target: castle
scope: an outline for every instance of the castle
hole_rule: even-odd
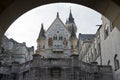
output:
[[[56,18],[50,26],[46,32],[44,29],[44,27],[42,23],[41,25],[41,29],[39,35],[37,39],[37,49],[35,53],[33,55],[32,59],[23,63],[21,63],[18,61],[14,61],[9,65],[5,65],[1,63],[0,68],[0,80],[42,80],[113,80],[113,78],[112,67],[109,65],[98,65],[97,62],[90,62],[92,63],[83,62],[80,57],[78,44],[79,42],[76,36],[77,28],[77,27],[74,21],[71,10],[70,9],[69,17],[64,25],[63,21],[62,23],[58,12]]]

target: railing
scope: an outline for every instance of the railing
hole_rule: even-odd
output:
[[[62,67],[70,67],[71,65],[71,59],[68,58],[68,59],[54,58],[48,58],[50,59],[46,58],[48,59],[42,59],[38,60],[34,61],[36,60],[31,61],[21,64],[20,64],[19,68],[20,72],[24,72],[25,71],[30,70],[30,68],[35,67],[53,67],[57,66]]]
[[[53,48],[52,51],[64,51],[64,49],[62,48]]]

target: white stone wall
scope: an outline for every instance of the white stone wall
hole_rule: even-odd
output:
[[[71,49],[70,51],[71,47],[70,40],[69,41],[70,37],[70,34],[67,30],[64,25],[59,18],[56,18],[54,22],[52,24],[48,29],[45,34],[46,36],[45,52],[45,55],[44,53],[45,57],[49,57],[49,58],[53,57],[60,58],[69,57],[71,54]],[[52,51],[56,49],[58,52],[60,49],[63,50],[63,53],[55,53]],[[49,37],[50,39],[51,37],[53,42],[51,46],[49,46],[49,45],[48,41],[49,42],[48,39],[49,41]],[[65,45],[63,44],[64,38],[66,39],[67,43],[67,45]],[[57,38],[57,40],[54,40],[54,36],[58,37]],[[59,40],[59,37],[62,36],[62,40]],[[58,47],[57,49],[57,45],[59,45]]]
[[[116,80],[120,80],[119,75],[120,77],[120,70],[119,68],[116,72],[115,69],[115,65],[114,60],[115,54],[119,55],[117,57],[119,58],[117,58],[119,61],[119,65],[120,63],[120,34],[119,30],[115,27],[114,26],[113,30],[109,30],[111,29],[111,25],[109,20],[108,20],[104,17],[102,17],[103,23],[101,28],[100,29],[100,33],[101,47],[102,62],[103,65],[107,65],[108,63],[108,61],[110,61],[110,65],[112,66],[114,74],[114,78],[115,76]],[[108,26],[108,35],[105,39],[105,31],[104,33],[106,26]]]
[[[93,37],[93,42],[90,43],[90,47],[85,46],[86,44],[81,41],[82,45],[81,43],[81,50],[80,52],[83,56],[84,52],[86,55],[84,55],[83,60],[83,61],[87,62],[91,62],[90,60],[93,56],[93,59],[92,61],[97,61],[100,66],[100,64],[104,65],[108,65],[108,63],[109,61],[109,65],[111,65],[112,66],[115,80],[120,80],[120,69],[116,70],[115,69],[115,65],[114,58],[117,53],[117,57],[119,64],[119,68],[120,66],[120,31],[115,27],[114,27],[108,19],[104,17],[102,17],[102,22],[103,22],[101,27],[100,27],[96,33],[96,37],[94,39]],[[92,57],[91,53],[93,53],[93,55]],[[100,43],[100,48],[99,46]]]
[[[8,39],[5,35],[3,38],[1,47],[4,48],[4,52],[0,54],[1,57],[2,55],[1,59],[2,57],[2,61],[1,62],[6,64],[10,64],[15,61],[16,62],[23,63],[27,61],[32,60],[32,56],[34,52],[34,49],[28,51],[28,46],[27,48],[25,43],[19,43],[12,39]]]

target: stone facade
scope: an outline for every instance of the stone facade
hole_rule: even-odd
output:
[[[111,65],[114,73],[114,79],[116,80],[120,80],[120,65],[119,67],[120,61],[120,53],[119,55],[120,51],[120,33],[117,28],[113,26],[111,22],[106,18],[103,15],[102,18],[102,25],[100,25],[100,26],[96,33],[94,38],[93,38],[89,44],[89,46],[86,46],[84,49],[84,46],[81,46],[82,48],[80,55],[84,54],[81,52],[84,51],[85,53],[84,57],[82,57],[82,61],[84,61],[90,63],[95,61],[99,63],[97,64],[104,65]],[[80,41],[81,40],[79,36],[79,41],[81,43],[85,43],[85,41],[81,42],[83,41]]]
[[[42,57],[49,58],[66,58],[70,57],[70,55],[74,54],[78,54],[77,47],[77,40],[76,33],[77,29],[76,25],[74,21],[74,19],[72,15],[71,10],[69,16],[69,17],[65,24],[62,22],[59,16],[59,14],[58,12],[56,18],[46,32],[45,29],[44,31],[43,25],[42,23],[40,33],[37,40],[37,47],[36,54],[40,54]]]
[[[12,39],[8,39],[5,35],[4,37],[3,35],[1,48],[0,51],[1,49],[0,58],[0,62],[3,64],[7,64],[11,65],[12,62],[15,62],[24,63],[24,62],[32,60],[32,56],[34,52],[34,47],[26,47],[26,45],[23,41],[23,43],[19,43]]]
[[[0,80],[45,80],[113,80],[113,78],[112,67],[109,65],[99,65],[95,62],[87,62],[82,61],[87,53],[87,51],[85,52],[88,48],[90,44],[91,43],[95,41],[93,40],[92,40],[95,36],[96,35],[92,34],[88,36],[86,34],[82,35],[84,34],[79,35],[82,36],[80,41],[79,42],[77,38],[76,35],[77,28],[72,15],[71,10],[69,16],[69,17],[65,24],[63,24],[63,23],[59,17],[59,13],[58,12],[56,18],[47,31],[44,30],[43,24],[42,23],[40,33],[37,40],[37,48],[36,53],[33,55],[33,60],[31,55],[33,49],[32,47],[30,48],[25,47],[25,44],[18,43],[13,40],[7,43],[6,41],[4,45],[5,47],[1,50],[2,54],[5,50],[3,49],[11,49],[9,50],[14,52],[10,55],[14,56],[15,53],[17,56],[18,57],[14,58],[14,61],[11,61],[11,65],[4,64],[0,64]],[[20,62],[16,60],[20,56],[22,56],[22,60],[20,60]],[[82,55],[78,55],[82,53],[80,52],[84,52]],[[84,42],[82,44],[81,41],[82,41]],[[6,44],[10,44],[11,45],[6,45]],[[84,46],[84,48],[80,47],[83,46]],[[26,52],[26,51],[28,51],[27,55]],[[5,39],[9,41],[7,38]],[[82,49],[86,49],[84,50],[82,51]],[[24,44],[24,47],[20,47],[23,46]],[[19,55],[17,54],[22,53]],[[85,40],[86,43],[84,43]],[[95,52],[96,51],[92,52],[95,53]],[[88,61],[90,59],[86,60]],[[87,37],[87,41],[86,39]],[[87,49],[86,47],[87,45]]]
[[[90,64],[88,63],[81,62],[78,57],[78,55],[73,55],[69,58],[40,58],[42,57],[38,54],[34,54],[33,56],[33,60],[22,64],[14,63],[13,62],[12,66],[1,66],[0,69],[0,80],[31,80],[113,80],[112,74],[112,70],[111,66],[106,66],[98,65],[95,63]]]

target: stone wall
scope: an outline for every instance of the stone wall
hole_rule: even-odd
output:
[[[114,78],[115,80],[119,80],[120,78],[119,79],[120,72],[119,74],[120,70],[120,65],[119,67],[120,61],[120,53],[119,55],[120,51],[120,33],[118,29],[114,26],[112,24],[112,22],[111,22],[106,18],[103,16],[102,17],[102,22],[103,22],[101,26],[100,24],[100,26],[95,35],[96,35],[95,38],[92,39],[92,42],[91,42],[89,47],[86,47],[84,48],[84,46],[82,46],[83,50],[85,50],[84,52],[86,53],[84,57],[83,56],[83,61],[88,62],[90,63],[95,61],[99,63],[97,64],[104,65],[111,65],[114,73]],[[80,55],[82,54],[81,52]],[[86,48],[88,49],[84,49]]]
[[[12,62],[16,62],[23,63],[27,61],[32,60],[32,56],[34,52],[34,47],[27,47],[25,43],[23,42],[24,43],[19,43],[12,39],[8,39],[5,35],[2,39],[1,51],[0,56],[0,61],[4,64],[9,64],[9,66]]]
[[[0,71],[0,80],[8,80],[9,77],[9,80],[89,80],[113,80],[112,74],[112,70],[111,66],[102,66],[98,65],[95,63],[90,64],[88,63],[82,62],[79,60],[77,55],[72,55],[71,58],[66,59],[62,58],[56,59],[57,58],[45,59],[41,58],[41,56],[36,54],[35,54],[32,61],[27,62],[22,64],[16,63],[17,62],[12,63],[12,66],[4,67],[1,64]],[[8,72],[10,73],[7,73]]]

